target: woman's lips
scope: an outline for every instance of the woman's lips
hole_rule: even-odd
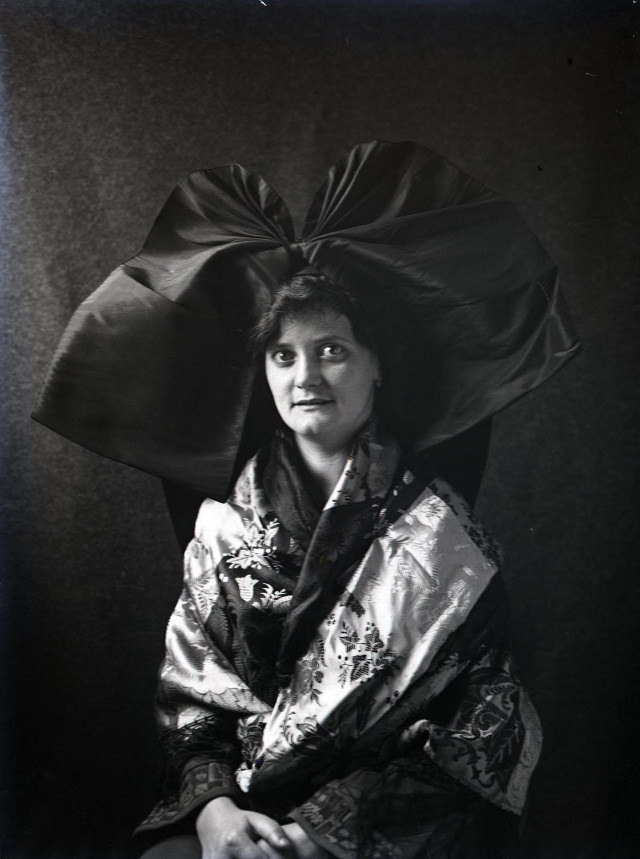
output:
[[[316,398],[311,399],[296,401],[293,403],[294,407],[308,407],[325,406],[333,403],[333,400],[328,399]]]

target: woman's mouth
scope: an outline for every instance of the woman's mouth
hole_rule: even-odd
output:
[[[325,406],[330,404],[334,401],[330,399],[318,398],[308,398],[310,399],[298,400],[293,403],[294,407],[300,407],[304,408],[309,407],[316,407]]]

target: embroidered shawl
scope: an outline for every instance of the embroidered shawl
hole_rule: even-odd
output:
[[[537,716],[519,681],[509,649],[504,591],[498,574],[498,548],[454,490],[438,478],[426,480],[403,461],[397,444],[366,432],[357,439],[331,497],[320,511],[305,486],[294,442],[284,433],[248,463],[228,503],[205,500],[198,517],[195,537],[186,551],[184,590],[168,626],[166,657],[160,672],[158,719],[170,769],[164,797],[139,829],[155,829],[186,818],[207,801],[224,793],[246,806],[282,819],[295,819],[334,856],[395,857],[442,855],[436,851],[470,825],[478,808],[520,813],[542,740]]]

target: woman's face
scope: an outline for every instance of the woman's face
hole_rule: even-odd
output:
[[[353,437],[372,413],[375,382],[379,377],[379,368],[376,356],[356,340],[350,322],[343,314],[327,313],[285,320],[277,337],[268,344],[265,356],[266,376],[278,411],[285,424],[297,435],[319,443],[331,451],[337,451],[349,445]]]

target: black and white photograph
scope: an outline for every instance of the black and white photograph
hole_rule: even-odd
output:
[[[0,0],[0,396],[2,471],[0,478],[0,857],[18,859],[628,859],[640,854],[637,730],[640,502],[639,10],[633,0],[20,0]]]

